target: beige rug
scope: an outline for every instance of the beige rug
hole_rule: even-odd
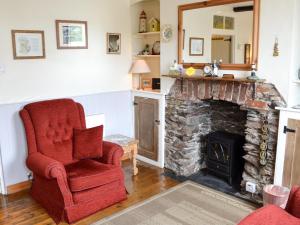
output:
[[[242,219],[252,212],[256,208],[243,201],[192,182],[187,181],[161,194],[159,194],[143,202],[122,211],[112,216],[95,223],[92,225],[233,225],[238,223]]]

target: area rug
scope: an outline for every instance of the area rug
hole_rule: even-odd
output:
[[[94,225],[233,225],[237,223],[256,209],[255,207],[246,202],[198,184],[188,181],[174,187],[163,193],[157,195],[143,202],[128,208],[110,217],[104,218],[104,219],[93,224]]]

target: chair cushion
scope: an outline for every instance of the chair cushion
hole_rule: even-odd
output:
[[[75,159],[86,159],[101,158],[103,153],[102,151],[103,139],[103,126],[99,126],[97,127],[86,129],[74,129],[73,143],[74,145],[73,154]]]
[[[121,167],[101,163],[97,161],[90,159],[85,159],[65,166],[68,179],[70,189],[72,192],[76,192],[86,190],[92,188],[98,187],[118,180],[123,178],[123,173]]]

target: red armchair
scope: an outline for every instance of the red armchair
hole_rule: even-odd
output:
[[[238,224],[241,225],[300,225],[300,188],[298,187],[294,187],[291,191],[286,209],[284,210],[277,206],[273,205],[269,205],[257,210],[253,213],[248,216]]]
[[[57,224],[62,221],[72,223],[99,210],[126,199],[127,197],[124,182],[124,175],[120,163],[120,159],[123,155],[123,151],[121,147],[115,144],[107,142],[103,142],[103,158],[93,159],[77,160],[73,158],[72,149],[73,142],[72,140],[74,128],[86,128],[85,121],[84,111],[82,106],[70,99],[62,99],[39,102],[26,105],[20,114],[24,124],[27,139],[28,151],[28,157],[26,161],[27,166],[33,173],[34,177],[31,190],[31,194],[34,199],[44,207]]]

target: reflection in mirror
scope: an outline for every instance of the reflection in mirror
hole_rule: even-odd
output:
[[[212,60],[219,60],[221,59],[223,63],[230,64],[234,63],[233,62],[233,53],[234,49],[232,43],[232,38],[234,38],[230,35],[212,35],[211,46],[212,44],[211,52],[211,56]]]
[[[252,55],[253,35],[253,1],[247,1],[238,3],[222,5],[186,10],[183,12],[182,23],[183,34],[182,57],[184,63],[210,63],[216,60],[222,60],[224,64],[250,64]]]

